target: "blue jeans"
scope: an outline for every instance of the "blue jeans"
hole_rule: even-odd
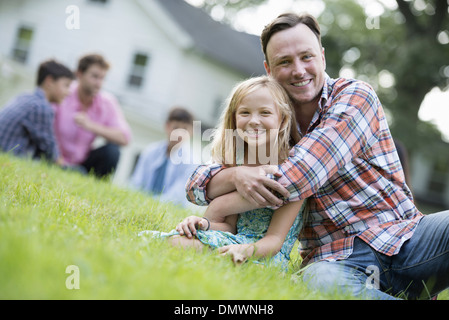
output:
[[[449,210],[438,213],[427,215],[421,219],[412,237],[404,243],[397,255],[387,256],[377,252],[359,238],[355,238],[353,252],[348,259],[335,261],[320,261],[307,266],[303,272],[303,278],[309,289],[329,293],[345,294],[366,299],[396,299],[400,298],[415,299],[429,299],[449,287]]]

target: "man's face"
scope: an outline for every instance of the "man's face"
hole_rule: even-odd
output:
[[[187,123],[180,121],[170,121],[166,123],[165,128],[166,133],[169,140],[169,149],[170,149],[177,144],[183,141],[188,141],[192,135],[193,129],[193,125],[189,123]]]
[[[80,87],[84,94],[91,96],[95,95],[101,90],[103,83],[105,77],[107,73],[107,69],[103,68],[97,64],[92,64],[84,73],[78,72],[77,75]]]
[[[304,24],[299,24],[300,25],[275,33],[268,42],[267,49],[267,61],[265,61],[265,66],[267,73],[275,78],[284,88],[288,93],[292,101],[295,106],[301,106],[309,104],[316,104],[318,100],[324,85],[325,69],[325,61],[324,50],[320,45],[318,40],[314,33]]]

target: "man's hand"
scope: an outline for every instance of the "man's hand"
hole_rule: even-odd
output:
[[[75,114],[74,119],[75,123],[82,128],[89,131],[92,131],[92,122],[88,116],[86,112],[79,112]]]
[[[246,166],[236,167],[234,175],[234,181],[237,192],[247,200],[258,207],[262,207],[273,206],[275,207],[283,205],[283,200],[276,196],[273,192],[277,192],[280,196],[286,198],[290,196],[288,190],[276,181],[267,177],[267,174],[272,174],[276,176],[280,176],[280,174],[277,166],[264,165],[257,167],[244,167]]]
[[[107,140],[113,143],[117,144],[121,146],[127,145],[129,141],[123,132],[118,128],[105,126],[95,122],[90,119],[86,112],[79,112],[75,114],[74,119],[75,123],[80,127],[95,134],[96,135],[102,137]]]

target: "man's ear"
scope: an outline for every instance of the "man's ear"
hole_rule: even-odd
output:
[[[326,64],[325,53],[325,49],[323,46],[322,51],[322,58],[323,62],[324,70],[326,70]]]
[[[271,70],[266,60],[264,60],[264,67],[266,71],[267,75],[271,75]]]

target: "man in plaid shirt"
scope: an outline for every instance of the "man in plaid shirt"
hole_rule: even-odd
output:
[[[261,37],[267,73],[275,78],[288,92],[296,112],[296,118],[303,137],[293,150],[289,159],[273,171],[273,166],[224,168],[217,164],[199,166],[186,185],[187,199],[199,205],[206,205],[217,196],[236,190],[256,207],[283,205],[283,200],[276,198],[270,190],[276,191],[288,201],[307,199],[307,212],[304,227],[300,234],[301,254],[305,268],[303,274],[309,288],[324,291],[338,290],[364,298],[393,299],[400,295],[409,298],[430,298],[449,286],[449,211],[423,216],[414,205],[411,193],[405,182],[403,170],[381,105],[373,89],[367,84],[360,81],[345,79],[330,79],[325,72],[325,54],[321,45],[320,28],[314,17],[307,15],[283,14],[264,29]],[[277,174],[278,181],[267,178],[267,174]]]

